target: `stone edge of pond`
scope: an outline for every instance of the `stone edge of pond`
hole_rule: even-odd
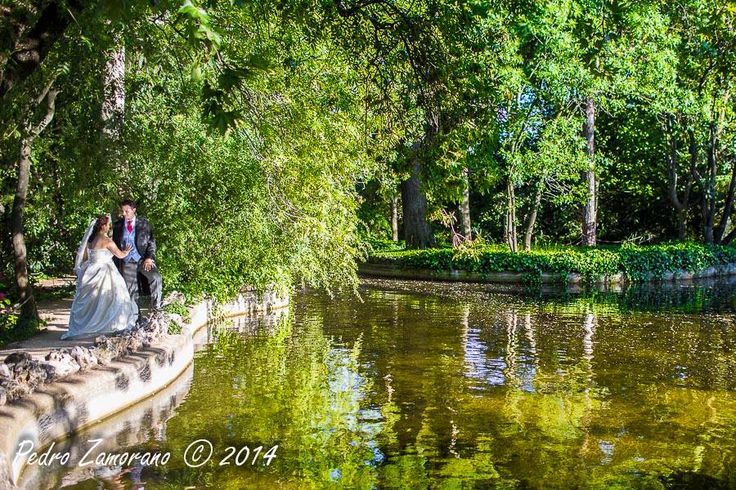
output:
[[[498,284],[523,284],[527,282],[527,275],[523,273],[510,272],[485,273],[457,270],[411,269],[392,264],[362,263],[358,269],[359,274],[364,276],[402,279],[459,282],[468,282]],[[665,272],[659,276],[651,274],[636,282],[661,282],[684,281],[722,276],[736,275],[736,263],[730,263],[711,267],[695,272],[679,270]],[[561,280],[560,274],[542,273],[540,278],[542,284],[556,284],[579,285],[584,282],[584,275],[576,273],[567,274],[566,280]],[[593,282],[598,285],[619,286],[629,282],[623,273],[599,276]]]
[[[154,394],[175,380],[192,363],[194,355],[194,334],[209,322],[217,318],[272,311],[289,305],[289,297],[270,292],[259,295],[252,291],[245,291],[232,301],[219,305],[211,300],[202,301],[189,309],[190,319],[178,335],[163,334],[151,345],[109,362],[38,387],[36,391],[26,397],[0,407],[0,488],[14,488],[26,462],[26,457],[16,461],[15,455],[20,443],[28,439],[33,442],[35,452],[41,455],[45,446],[96,423]]]

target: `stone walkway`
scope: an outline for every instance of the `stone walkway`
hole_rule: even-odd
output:
[[[72,340],[64,341],[59,337],[68,330],[69,313],[73,298],[71,297],[60,299],[52,299],[39,301],[38,306],[40,318],[47,322],[45,329],[40,331],[32,337],[22,341],[10,343],[0,350],[0,359],[3,359],[12,352],[24,350],[30,353],[34,359],[43,360],[45,356],[50,350],[78,345],[89,347],[93,345],[94,339],[82,340]],[[53,288],[74,284],[75,277],[70,276],[43,281],[39,284],[41,288]]]
[[[50,300],[38,304],[40,317],[47,322],[46,328],[30,338],[25,340],[8,344],[4,349],[0,350],[0,358],[4,359],[10,353],[21,350],[29,352],[35,359],[42,360],[50,350],[78,345],[89,347],[93,345],[94,339],[80,340],[61,340],[61,335],[67,331],[70,309],[72,302],[72,298]]]

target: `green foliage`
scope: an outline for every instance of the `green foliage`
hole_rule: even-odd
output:
[[[185,322],[188,322],[190,318],[189,319],[190,314],[189,309],[185,304],[176,302],[168,304],[163,308],[167,312],[172,313],[180,315]]]
[[[13,290],[0,282],[0,347],[12,342],[24,340],[34,335],[45,325],[44,321],[37,318],[29,319],[22,318],[20,314],[20,309],[12,294]]]
[[[182,320],[182,324],[189,323],[191,317],[189,309],[186,304],[176,302],[168,304],[163,308],[165,312],[179,315]],[[182,331],[182,325],[171,322],[169,325],[168,334],[180,334]]]
[[[562,279],[573,272],[589,279],[623,272],[630,281],[638,281],[662,277],[665,272],[697,272],[712,266],[736,263],[736,248],[723,246],[707,246],[687,242],[648,246],[628,246],[605,248],[560,247],[536,249],[529,252],[511,253],[506,247],[486,245],[470,250],[442,249],[387,251],[373,253],[369,260],[373,262],[398,265],[404,268],[417,268],[437,270],[463,270],[471,272],[488,273],[509,272],[522,273],[526,282],[536,282],[542,273],[557,274]]]
[[[454,256],[456,260],[466,263],[473,262],[479,263],[486,248],[487,248],[487,244],[481,236],[474,239],[462,241],[454,250]]]
[[[92,216],[113,211],[121,197],[132,197],[139,201],[138,212],[152,222],[158,245],[158,261],[166,290],[177,289],[193,299],[206,294],[222,300],[235,294],[244,283],[262,289],[273,284],[288,286],[299,282],[333,290],[356,285],[355,260],[363,248],[357,234],[355,181],[372,170],[363,132],[372,117],[362,108],[358,74],[350,71],[345,56],[320,41],[309,43],[293,42],[300,37],[300,26],[281,25],[277,10],[252,11],[230,3],[209,7],[206,11],[189,0],[165,23],[131,15],[131,24],[119,32],[126,45],[126,105],[124,139],[121,144],[122,173],[110,160],[109,149],[100,146],[102,88],[99,76],[106,59],[100,48],[113,44],[106,19],[96,18],[78,26],[89,43],[61,45],[47,63],[70,62],[72,68],[58,81],[64,88],[57,105],[54,128],[36,140],[29,198],[25,211],[28,255],[32,272],[64,273],[70,270],[76,246]],[[17,154],[18,142],[3,140],[0,151],[4,161]],[[13,185],[6,185],[2,202],[6,219],[12,206]],[[8,240],[2,258],[7,273],[13,265]],[[2,169],[3,183],[14,185],[12,168]]]
[[[364,237],[364,241],[368,248],[369,253],[379,252],[383,252],[400,251],[405,249],[405,244],[403,241],[397,242],[373,236],[367,236],[369,237]]]
[[[715,213],[722,213],[734,165],[733,8],[710,9],[697,0],[672,5],[659,2],[510,1],[496,5],[442,1],[392,2],[213,2],[167,1],[106,2],[85,11],[70,25],[38,71],[7,95],[0,107],[0,148],[4,244],[1,259],[6,276],[13,264],[7,225],[13,198],[17,154],[26,121],[41,116],[31,101],[53,76],[61,90],[53,123],[34,143],[32,177],[24,219],[31,272],[68,273],[74,248],[91,216],[112,211],[115,202],[128,195],[141,200],[140,212],[152,221],[160,244],[159,260],[167,289],[180,289],[192,297],[208,293],[220,298],[232,295],[243,282],[259,287],[303,283],[330,289],[356,286],[355,259],[390,234],[389,213],[410,161],[419,155],[430,217],[455,208],[469,179],[474,232],[501,242],[504,214],[513,207],[520,230],[541,190],[536,229],[537,243],[574,242],[579,234],[579,208],[586,191],[581,185],[580,171],[593,164],[600,181],[600,238],[619,241],[636,236],[652,241],[672,238],[677,225],[668,186],[691,199],[683,215],[692,236],[701,233],[694,206],[705,195]],[[478,244],[462,246],[449,257],[424,258],[431,265],[481,271],[513,270],[534,283],[542,272],[562,274],[574,271],[589,277],[622,269],[632,278],[660,275],[669,268],[692,268],[713,263],[713,253],[674,250],[640,252],[611,250],[537,251],[509,259],[503,249]],[[102,77],[110,49],[126,44],[125,123],[119,166],[101,142]],[[586,156],[581,135],[581,99],[596,100],[595,162]],[[711,131],[714,137],[714,165],[706,165]],[[678,176],[668,173],[671,142]],[[693,165],[687,147],[693,139]]]
[[[7,291],[0,291],[0,344],[3,344],[10,340],[13,336],[18,319],[18,314],[12,308],[12,303]]]
[[[178,335],[182,333],[182,326],[173,322],[171,322],[168,327],[168,329],[167,333],[170,335]]]
[[[661,278],[664,273],[682,271],[694,272],[718,265],[736,263],[736,248],[728,246],[706,246],[689,242],[644,247],[634,246],[623,246],[619,252],[621,262],[625,269],[627,276],[634,280],[641,280],[651,278]]]

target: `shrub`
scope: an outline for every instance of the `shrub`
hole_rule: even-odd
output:
[[[709,246],[687,242],[675,242],[650,246],[625,245],[620,247],[600,247],[594,248],[572,247],[553,247],[533,250],[529,252],[512,253],[506,247],[498,245],[486,245],[453,249],[447,248],[420,250],[394,250],[375,252],[370,256],[370,262],[398,265],[403,268],[417,268],[437,270],[462,270],[481,273],[512,272],[523,274],[526,282],[534,282],[542,273],[557,274],[562,279],[571,273],[577,273],[588,279],[623,272],[630,281],[638,281],[662,277],[664,273],[681,270],[695,272],[712,266],[736,262],[736,249],[729,246]]]

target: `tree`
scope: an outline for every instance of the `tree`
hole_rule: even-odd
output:
[[[704,241],[708,243],[730,243],[736,236],[736,232],[728,232],[736,189],[736,167],[733,153],[728,150],[733,133],[726,128],[733,127],[735,115],[730,101],[735,79],[733,66],[736,43],[734,32],[735,13],[732,5],[724,4],[712,11],[699,1],[679,2],[671,7],[680,36],[678,76],[678,83],[684,96],[680,103],[685,109],[687,144],[691,165],[691,173],[701,192],[701,216]],[[725,192],[718,189],[720,168],[726,168],[731,174]],[[721,166],[721,158],[725,160]]]
[[[57,1],[26,0],[12,5],[0,7],[0,13],[3,23],[0,33],[0,100],[4,99],[7,93],[14,87],[25,80],[39,68],[51,50],[64,33],[74,18],[80,14],[87,4],[81,0]]]
[[[121,177],[120,180],[124,186],[128,175],[122,153],[124,142],[123,135],[125,111],[125,86],[126,60],[124,39],[117,31],[113,36],[113,44],[105,54],[105,63],[102,80],[103,97],[100,117],[102,126],[101,137],[101,146],[103,159],[107,161],[113,171]],[[127,195],[125,187],[118,187],[119,195]]]
[[[31,156],[34,140],[40,135],[53,119],[55,112],[55,99],[60,90],[53,88],[56,77],[53,77],[36,99],[28,114],[20,147],[20,153],[17,165],[18,169],[16,190],[13,202],[11,225],[12,241],[15,258],[15,275],[21,312],[20,319],[21,325],[35,327],[39,318],[35,299],[32,287],[30,283],[24,229],[24,215],[28,193],[31,165]],[[38,123],[33,123],[32,114],[45,99],[46,103],[46,112]]]
[[[365,66],[381,93],[384,106],[403,127],[403,137],[399,147],[403,156],[403,170],[407,177],[402,183],[402,211],[405,238],[408,247],[425,248],[434,244],[434,239],[427,218],[427,179],[431,174],[444,138],[456,125],[461,124],[464,107],[455,103],[463,96],[452,91],[462,85],[461,79],[467,76],[468,60],[474,55],[479,39],[472,39],[485,7],[445,1],[428,1],[407,5],[387,0],[349,5],[337,1],[337,10],[346,20],[350,32],[343,31],[349,47],[364,60]]]

